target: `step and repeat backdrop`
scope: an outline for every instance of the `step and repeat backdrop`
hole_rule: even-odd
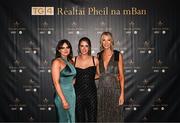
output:
[[[51,61],[55,55],[55,48],[59,40],[63,39],[67,39],[71,42],[73,49],[73,54],[77,56],[77,48],[79,39],[84,36],[89,37],[92,43],[92,55],[96,56],[100,49],[100,36],[102,32],[107,31],[112,32],[115,41],[114,48],[120,51],[124,56],[125,90],[124,119],[126,122],[167,121],[180,121],[180,100],[179,96],[180,92],[180,80],[179,76],[180,70],[180,42],[178,14],[177,10],[178,6],[174,1],[156,0],[146,1],[148,0],[20,0],[16,1],[4,0],[0,2],[0,52],[0,121],[25,122],[57,122],[57,117],[54,102],[54,87],[51,78]]]

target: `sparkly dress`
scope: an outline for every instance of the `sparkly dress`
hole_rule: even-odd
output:
[[[97,115],[98,122],[122,122],[123,120],[123,114],[122,107],[118,105],[120,93],[120,84],[118,78],[117,80],[118,72],[118,68],[119,52],[114,50],[114,52],[110,59],[109,64],[108,62],[107,70],[105,70],[104,65],[103,59],[102,52],[98,53],[99,63],[100,71],[100,75],[98,88],[97,92],[98,98],[98,117]]]
[[[77,72],[75,85],[76,99],[76,121],[79,122],[96,122],[97,120],[97,91],[95,81],[96,68],[94,60],[94,57],[92,57],[92,58],[94,65],[95,66],[91,66],[84,69],[76,67],[75,67]],[[75,59],[75,64],[76,62],[76,57]]]

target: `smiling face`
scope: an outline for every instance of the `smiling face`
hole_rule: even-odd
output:
[[[101,48],[101,50],[108,49],[109,49],[113,50],[113,41],[112,34],[109,32],[103,32],[101,36],[100,42]]]
[[[56,48],[56,53],[55,58],[59,58],[63,57],[67,58],[67,60],[71,61],[72,59],[73,54],[72,49],[72,47],[69,41],[65,39],[61,40],[60,40],[57,45]]]
[[[62,57],[67,57],[70,53],[70,48],[67,43],[64,43],[59,49],[59,51]]]
[[[83,55],[88,54],[89,50],[89,46],[87,42],[85,41],[81,41],[79,48],[80,49],[80,53]]]
[[[104,49],[108,50],[107,49],[113,50],[113,46],[114,44],[112,33],[108,32],[104,32],[101,34],[100,43],[100,49],[102,50],[106,50]]]
[[[112,44],[112,40],[111,36],[107,35],[103,35],[101,41],[102,45],[104,49],[108,49],[111,48]]]
[[[86,54],[91,55],[91,42],[89,38],[85,37],[84,37],[80,39],[79,42],[78,47],[78,51],[80,54],[85,55]]]

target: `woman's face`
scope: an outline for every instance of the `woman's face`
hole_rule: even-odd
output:
[[[65,42],[62,46],[61,48],[60,46],[59,52],[60,52],[62,57],[67,57],[70,53],[70,48]]]
[[[79,48],[80,48],[80,53],[83,55],[88,54],[89,48],[89,46],[87,42],[85,41],[81,41]]]
[[[101,42],[102,40],[102,45],[104,49],[109,49],[110,48],[112,44],[112,40],[111,36],[107,35],[103,35],[102,38]]]

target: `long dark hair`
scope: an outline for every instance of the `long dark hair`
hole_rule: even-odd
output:
[[[73,54],[72,49],[72,47],[69,41],[65,39],[61,40],[60,40],[57,45],[56,48],[56,53],[55,58],[61,58],[62,57],[60,52],[59,51],[65,42],[67,44],[70,49],[70,53],[67,57],[68,62],[69,61],[72,61]]]
[[[82,37],[79,41],[78,46],[78,53],[82,53],[80,51],[80,45],[82,41],[85,41],[88,45],[89,46],[88,55],[91,55],[91,43],[90,39],[86,37]]]

